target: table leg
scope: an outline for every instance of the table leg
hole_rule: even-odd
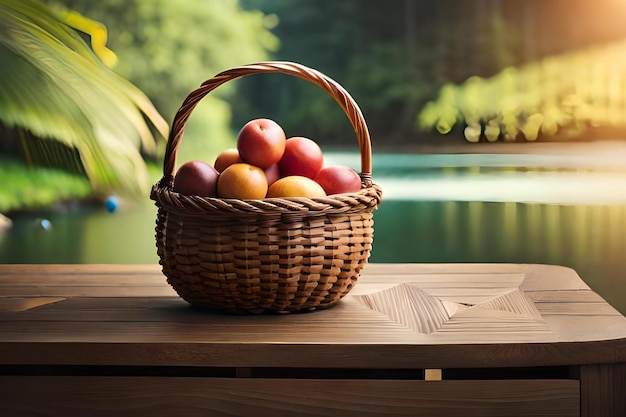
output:
[[[626,416],[626,363],[612,364],[582,365],[580,371],[581,401],[581,417],[621,417]]]

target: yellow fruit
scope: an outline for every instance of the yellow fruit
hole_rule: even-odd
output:
[[[217,183],[217,193],[219,198],[256,199],[261,199],[265,198],[268,188],[267,180],[263,169],[246,163],[235,163],[224,169],[219,176]]]
[[[303,176],[286,176],[274,182],[269,188],[267,193],[267,197],[300,197],[313,198],[326,197],[326,193],[320,185],[311,179]]]

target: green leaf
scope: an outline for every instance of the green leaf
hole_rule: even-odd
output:
[[[96,191],[107,192],[114,190],[145,194],[149,186],[147,171],[141,153],[155,154],[156,146],[153,128],[163,137],[167,136],[168,126],[146,96],[129,82],[117,75],[99,60],[77,32],[64,23],[54,12],[37,0],[0,0],[0,60],[3,64],[0,70],[0,121],[7,126],[23,129],[44,140],[54,140],[78,151],[86,173]],[[146,119],[152,124],[152,128],[147,124]]]

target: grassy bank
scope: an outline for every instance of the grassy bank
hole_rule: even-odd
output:
[[[21,162],[6,158],[0,157],[0,212],[5,213],[20,210],[34,209],[51,206],[57,202],[67,200],[83,199],[89,197],[92,193],[92,189],[87,179],[79,176],[56,169],[44,168],[28,168]]]

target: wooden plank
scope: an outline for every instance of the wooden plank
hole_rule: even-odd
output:
[[[570,417],[579,416],[579,386],[576,380],[447,381],[375,380],[328,380],[292,379],[149,377],[118,377],[0,376],[0,415],[36,415],[53,417],[72,415],[105,416],[192,416],[196,415],[274,417],[298,415],[302,417],[325,416],[359,417],[376,416],[482,416],[553,416]]]
[[[587,289],[581,289],[577,290],[550,290],[546,291],[530,290],[525,291],[526,296],[528,297],[536,303],[549,302],[553,302],[556,298],[562,303],[572,302],[585,303],[606,303],[604,299],[596,293]]]
[[[5,275],[14,276],[22,274],[25,275],[50,275],[79,274],[83,275],[96,274],[102,275],[113,274],[152,274],[160,272],[161,266],[157,264],[3,264],[0,269],[0,280]]]
[[[63,337],[64,341],[45,343],[29,340],[28,336],[21,336],[19,342],[0,342],[0,365],[91,365],[114,366],[179,366],[232,367],[343,368],[406,369],[437,368],[469,368],[564,366],[586,363],[626,362],[626,341],[548,344],[544,343],[514,344],[451,344],[429,345],[359,344],[348,343],[330,344],[240,342],[220,343],[211,341],[209,336],[195,340],[175,340],[175,334],[171,333],[169,337],[151,338],[124,337],[117,334],[98,334],[99,326],[95,323],[96,331],[87,338]],[[140,326],[134,326],[128,331],[140,331]],[[203,332],[210,335],[210,326]]]
[[[394,264],[388,263],[368,263],[363,270],[363,274],[372,275],[386,275],[390,274],[394,275],[411,274],[415,272],[417,267],[420,272],[425,274],[452,273],[470,273],[474,274],[491,273],[518,273],[525,274],[532,266],[528,264],[499,263],[441,263],[437,264],[431,263],[421,263],[417,264],[403,263],[398,263]]]
[[[592,316],[599,318],[601,316],[612,317],[610,316],[621,317],[621,314],[613,307],[605,302],[601,303],[597,302],[586,302],[585,303],[556,301],[550,302],[545,301],[537,304],[538,311],[540,311],[543,316],[559,314],[558,315]]]
[[[413,264],[400,264],[368,263],[361,274],[370,277],[384,276],[411,275],[417,272],[421,275],[456,274],[471,274],[475,275],[486,274],[521,274],[525,276],[522,285],[522,289],[545,290],[563,290],[590,289],[572,268],[555,265],[529,264],[489,263],[484,264],[478,263]]]
[[[97,296],[112,297],[128,297],[176,295],[161,272],[159,265],[91,265],[79,264],[73,265],[53,264],[51,265],[0,265],[0,297],[93,297]]]
[[[370,284],[380,283],[385,284],[391,282],[398,284],[407,282],[412,283],[417,283],[421,286],[429,288],[461,287],[466,288],[517,288],[525,279],[525,274],[501,273],[436,273],[425,273],[399,274],[383,274],[371,275],[364,271],[361,277],[363,283]]]
[[[150,285],[146,286],[140,285],[104,285],[72,286],[68,285],[58,286],[51,283],[50,284],[37,286],[32,285],[24,286],[8,286],[0,288],[0,297],[142,297],[177,296],[175,292],[170,286],[160,285]]]
[[[15,312],[24,311],[54,303],[65,300],[65,298],[59,297],[36,297],[16,298],[0,297],[0,312]]]
[[[68,274],[63,273],[59,274],[28,274],[2,275],[0,278],[0,289],[11,287],[47,286],[53,284],[58,287],[67,286],[133,286],[138,285],[143,287],[154,286],[168,286],[165,276],[159,273],[141,274],[131,274],[127,273],[113,274],[102,274],[92,273],[88,274],[76,273]]]
[[[585,365],[580,367],[581,395],[581,417],[621,417],[626,416],[626,363],[614,364]]]

